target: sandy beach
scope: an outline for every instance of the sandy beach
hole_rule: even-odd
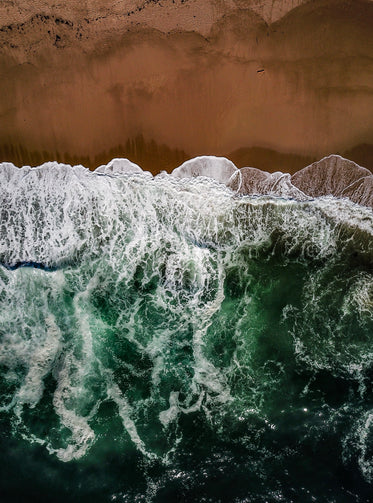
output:
[[[11,161],[18,165],[36,165],[48,160],[83,164],[93,169],[115,157],[126,157],[154,173],[164,169],[170,171],[187,159],[199,155],[228,156],[238,167],[252,166],[269,171],[295,171],[330,154],[340,154],[369,169],[373,169],[373,31],[373,2],[364,0],[270,1],[177,0],[117,2],[113,6],[96,1],[55,3],[42,1],[34,3],[17,1],[2,2],[0,10],[0,161]]]

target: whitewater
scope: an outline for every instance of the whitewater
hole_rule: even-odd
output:
[[[0,164],[0,439],[2,463],[6,465],[0,478],[4,501],[14,501],[14,493],[20,497],[19,480],[30,500],[53,501],[370,501],[373,481],[373,248],[372,173],[335,155],[292,175],[279,172],[271,174],[251,168],[238,169],[226,158],[202,157],[186,162],[172,173],[153,176],[127,160],[116,159],[94,171],[50,162],[36,168]]]

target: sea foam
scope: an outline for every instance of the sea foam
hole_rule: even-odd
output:
[[[95,171],[53,163],[19,169],[8,163],[0,164],[0,280],[2,412],[10,417],[13,431],[30,443],[38,443],[65,463],[84,457],[100,442],[101,428],[105,421],[122,424],[121,447],[130,451],[132,447],[150,462],[157,460],[167,466],[183,442],[182,423],[195,415],[221,439],[234,434],[242,448],[252,449],[259,435],[288,428],[297,420],[304,439],[314,431],[316,436],[338,429],[338,416],[347,422],[340,441],[353,456],[365,480],[370,480],[373,467],[369,452],[371,433],[370,407],[363,402],[369,391],[365,381],[373,361],[370,338],[373,316],[371,263],[373,259],[373,210],[343,197],[347,188],[368,200],[370,177],[362,167],[343,177],[348,188],[335,187],[330,179],[318,179],[320,195],[308,194],[306,181],[313,169],[305,170],[296,187],[289,174],[262,172],[249,167],[239,170],[226,159],[196,158],[171,175],[163,173],[154,177],[126,160],[115,160]],[[337,413],[327,400],[329,387],[308,391],[323,372],[330,382],[341,380],[350,389]],[[312,409],[315,395],[324,416],[323,423],[312,430],[296,418],[300,407],[317,419],[320,411]],[[289,392],[286,421],[279,418],[274,404],[286,385]],[[293,374],[305,376],[302,389],[288,385]],[[347,169],[345,163],[333,157],[330,162],[334,173]],[[45,417],[49,428],[39,428],[38,415]]]

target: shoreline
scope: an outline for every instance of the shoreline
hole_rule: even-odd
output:
[[[66,152],[49,152],[45,150],[41,151],[26,148],[21,145],[0,145],[0,163],[9,162],[18,167],[27,166],[37,167],[46,162],[56,162],[73,166],[82,165],[93,171],[100,166],[108,163],[115,158],[125,158],[140,166],[146,171],[150,171],[154,176],[163,171],[170,173],[183,163],[198,156],[192,156],[181,149],[171,148],[164,144],[157,144],[154,140],[146,141],[142,135],[127,141],[125,145],[120,145],[92,156],[73,154]],[[373,172],[373,144],[362,144],[339,152],[324,152],[321,156],[282,152],[259,146],[240,148],[234,151],[220,154],[213,152],[204,152],[199,155],[207,155],[225,157],[233,162],[238,168],[253,167],[270,173],[281,171],[293,174],[311,164],[331,155],[339,155]]]
[[[81,170],[101,175],[134,175],[143,173],[155,177],[166,174],[177,179],[187,178],[205,177],[215,180],[231,189],[236,195],[252,195],[281,197],[303,201],[325,196],[332,196],[341,199],[345,198],[362,206],[373,208],[373,173],[368,169],[354,162],[339,155],[333,154],[312,163],[293,173],[280,170],[271,172],[254,167],[238,167],[230,160],[224,157],[210,156],[198,156],[186,161],[168,173],[164,170],[155,174],[126,158],[113,158],[109,163],[99,166],[92,170],[81,164],[74,166],[56,161],[49,161],[33,167],[26,165],[19,168],[10,162],[0,162],[0,176],[3,169],[7,178],[12,176],[12,171],[22,170],[28,172],[39,169],[45,170],[54,169],[80,172]]]

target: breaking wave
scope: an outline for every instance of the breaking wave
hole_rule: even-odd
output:
[[[243,168],[239,170],[225,158],[201,157],[187,162],[170,174],[153,176],[127,160],[116,159],[94,171],[50,162],[36,169],[0,163],[0,378],[2,455],[13,471],[20,462],[39,467],[41,473],[57,472],[59,481],[53,480],[63,500],[128,501],[308,501],[312,500],[368,501],[373,481],[373,272],[373,218],[369,171],[337,156],[331,156],[293,175]],[[35,474],[32,482],[25,476],[25,484],[47,492],[43,475]],[[112,472],[91,478],[92,465],[107,463]],[[17,485],[5,474],[1,484],[14,496]],[[80,468],[71,475],[70,464]],[[81,486],[82,476],[91,483]]]

